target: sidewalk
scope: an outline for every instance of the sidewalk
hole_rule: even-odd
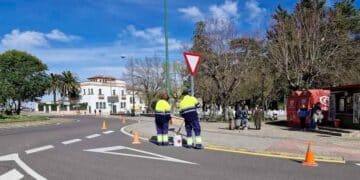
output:
[[[261,130],[256,130],[250,129],[245,131],[243,130],[227,130],[228,124],[224,123],[217,123],[201,122],[203,142],[205,146],[220,146],[228,148],[235,148],[253,152],[266,153],[303,157],[304,157],[307,149],[307,144],[309,141],[313,142],[312,150],[313,150],[317,158],[338,160],[355,161],[360,161],[360,137],[344,137],[320,134],[315,132],[304,132],[292,129],[287,127],[267,124],[263,123]],[[139,123],[134,124],[127,127],[126,131],[130,132],[135,129],[138,130],[141,137],[150,138],[156,135],[154,120],[153,118],[141,117]],[[177,130],[182,121],[176,119],[174,125],[170,126]],[[180,133],[185,134],[184,126]],[[170,136],[175,133],[170,132]]]

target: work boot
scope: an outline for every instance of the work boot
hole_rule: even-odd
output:
[[[197,149],[203,149],[203,148],[202,144],[196,144],[194,148]]]
[[[192,145],[189,145],[185,144],[184,147],[189,149],[192,148]]]

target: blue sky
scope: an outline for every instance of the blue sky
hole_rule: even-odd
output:
[[[17,49],[24,50],[40,58],[44,63],[48,64],[49,71],[58,73],[64,70],[70,70],[74,72],[83,80],[90,76],[99,74],[112,75],[120,78],[125,69],[126,59],[121,59],[121,55],[130,58],[138,58],[155,55],[163,57],[164,51],[163,28],[163,0],[0,0],[0,53],[10,49]],[[202,19],[213,18],[234,19],[241,35],[255,35],[259,33],[264,33],[270,22],[271,15],[279,4],[290,11],[298,0],[283,0],[279,1],[269,0],[168,0],[170,59],[182,61],[182,52],[186,46],[190,46],[195,22]],[[356,6],[359,7],[359,1]]]

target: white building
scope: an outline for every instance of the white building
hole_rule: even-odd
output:
[[[133,107],[132,89],[127,86],[126,82],[122,81],[110,76],[95,76],[91,77],[87,81],[80,83],[81,93],[80,103],[87,103],[87,112],[91,114],[95,113],[95,111],[98,113],[100,109],[103,114],[118,113],[130,113]],[[146,110],[145,104],[144,100],[140,97],[139,91],[135,91],[135,107],[136,113],[142,112]]]

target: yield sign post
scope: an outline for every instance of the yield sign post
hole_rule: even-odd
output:
[[[184,52],[183,54],[187,64],[187,66],[190,72],[191,76],[191,93],[193,97],[194,95],[194,77],[197,71],[201,58],[202,57],[198,54],[188,52]]]

